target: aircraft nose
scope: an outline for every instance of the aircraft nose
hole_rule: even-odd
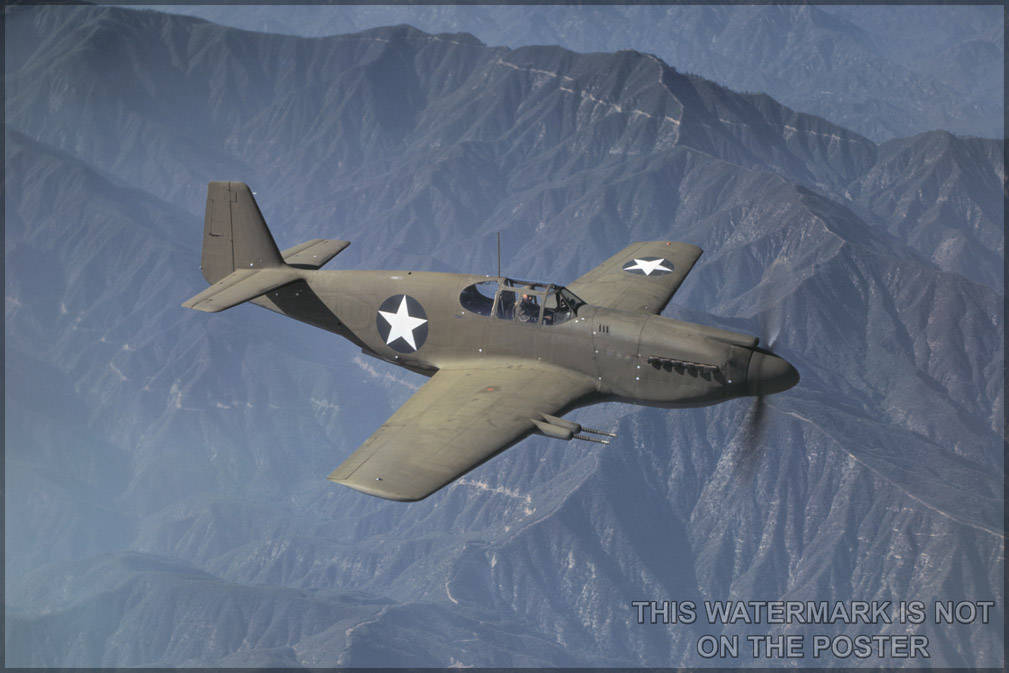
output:
[[[750,395],[761,395],[772,394],[784,391],[796,385],[800,378],[796,369],[784,359],[771,353],[755,351],[751,357],[747,374],[747,387]]]

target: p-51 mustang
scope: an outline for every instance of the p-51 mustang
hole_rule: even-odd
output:
[[[560,418],[570,410],[606,400],[670,408],[710,405],[736,397],[777,393],[796,385],[800,376],[787,361],[758,346],[757,337],[658,316],[703,251],[694,245],[670,242],[635,242],[566,287],[490,276],[406,271],[318,270],[350,244],[346,241],[316,239],[279,252],[248,186],[240,182],[210,182],[208,189],[201,269],[210,286],[182,306],[213,313],[247,301],[345,337],[369,355],[430,377],[429,381],[327,478],[371,495],[402,501],[420,500],[533,433],[566,440],[579,439],[607,443],[609,434]]]

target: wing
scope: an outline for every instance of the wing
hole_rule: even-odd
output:
[[[691,244],[672,242],[640,242],[632,244],[568,285],[570,290],[592,305],[658,314],[662,311],[702,253],[700,248]]]
[[[422,499],[524,438],[535,429],[531,417],[544,413],[553,414],[563,410],[576,400],[595,390],[595,383],[591,378],[557,367],[535,363],[503,363],[495,366],[440,370],[355,452],[328,476],[330,480],[372,495],[395,500],[411,501]]]

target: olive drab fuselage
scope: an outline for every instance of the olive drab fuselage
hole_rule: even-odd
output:
[[[583,304],[549,325],[545,306],[539,319],[528,323],[517,317],[521,291],[539,292],[540,303],[550,302],[549,294],[563,288],[544,284],[529,284],[498,277],[430,272],[333,270],[304,272],[302,279],[254,300],[256,304],[347,337],[366,353],[429,376],[442,367],[498,359],[548,362],[595,379],[595,400],[608,399],[662,407],[702,406],[753,393],[746,387],[746,373],[757,341],[754,337],[655,315]],[[490,315],[466,309],[460,295],[473,285],[490,283],[500,287]],[[512,314],[504,314],[505,293],[514,290],[516,307]],[[389,343],[398,328],[406,338]]]

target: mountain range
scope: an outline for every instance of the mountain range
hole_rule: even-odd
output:
[[[557,45],[580,52],[611,52],[628,48],[653,54],[682,71],[691,72],[737,90],[766,92],[793,109],[826,117],[879,142],[939,129],[961,134],[1000,138],[1004,135],[1004,8],[994,5],[844,5],[584,4],[575,6],[423,5],[254,6],[238,11],[227,5],[160,6],[160,10],[189,14],[247,30],[317,37],[404,23],[432,33],[470,32],[487,44],[508,46]]]
[[[767,95],[735,92],[642,52],[578,53],[554,46],[490,47],[463,33],[431,34],[403,25],[319,38],[249,32],[162,12],[83,6],[6,7],[5,274],[6,665],[11,666],[699,666],[698,637],[751,633],[744,625],[637,624],[633,600],[993,600],[990,624],[764,627],[764,633],[918,633],[930,638],[929,661],[809,659],[803,665],[1003,666],[1004,639],[1004,142],[933,131],[879,143],[827,119],[793,110]],[[366,357],[332,335],[244,306],[210,317],[178,306],[202,288],[199,247],[207,180],[247,181],[282,248],[319,236],[354,241],[331,266],[492,273],[496,232],[502,233],[505,274],[568,283],[633,240],[682,240],[706,250],[665,314],[762,336],[802,372],[800,387],[767,401],[768,429],[753,452],[750,400],[674,412],[610,404],[574,413],[574,419],[619,433],[613,446],[584,448],[532,437],[419,504],[385,502],[327,483],[324,476],[361,444],[424,379]],[[726,664],[778,665],[746,656]]]

